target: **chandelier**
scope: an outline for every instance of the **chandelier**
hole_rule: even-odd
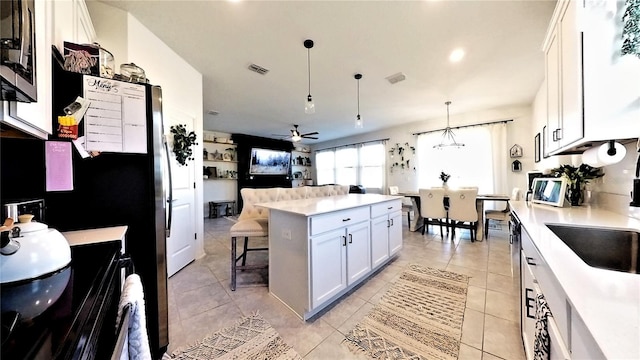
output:
[[[466,145],[456,142],[454,133],[449,124],[449,106],[452,102],[450,101],[445,102],[447,109],[447,125],[442,134],[441,140],[440,144],[434,145],[434,148],[438,149],[442,149],[451,147],[460,148]]]

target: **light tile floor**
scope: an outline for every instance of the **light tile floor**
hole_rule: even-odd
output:
[[[396,259],[327,309],[304,323],[282,304],[268,293],[268,287],[256,285],[266,281],[267,272],[247,272],[239,275],[237,291],[230,291],[230,244],[229,229],[234,222],[225,218],[205,219],[205,235],[204,244],[206,256],[193,262],[169,279],[169,330],[170,336],[169,353],[182,346],[188,345],[224,327],[231,326],[242,317],[258,311],[298,353],[306,359],[364,359],[362,355],[353,354],[342,342],[344,335],[363,318],[407,265],[413,263],[471,275],[464,319],[459,359],[524,359],[519,323],[519,286],[517,265],[512,271],[512,256],[506,230],[490,230],[490,237],[486,241],[470,243],[468,231],[457,231],[455,241],[441,239],[435,227],[427,234],[409,232],[405,223],[403,228],[404,247]],[[249,252],[248,263],[267,262],[267,252]],[[251,243],[254,247],[261,244]]]

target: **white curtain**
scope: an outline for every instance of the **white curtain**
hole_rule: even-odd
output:
[[[442,172],[452,175],[447,184],[452,187],[471,186],[478,186],[480,194],[505,193],[507,168],[506,149],[506,123],[496,123],[498,124],[478,125],[454,130],[456,141],[466,145],[460,148],[435,149],[434,145],[439,144],[442,137],[442,131],[431,132],[419,135],[417,140],[418,178],[418,188],[423,188],[443,185],[438,175]]]

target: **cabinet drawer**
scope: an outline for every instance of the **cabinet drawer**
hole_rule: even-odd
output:
[[[376,218],[376,217],[391,213],[395,211],[401,210],[402,206],[401,200],[397,199],[399,200],[394,200],[378,204],[372,205],[371,208],[371,218]]]
[[[313,235],[319,234],[327,231],[336,229],[361,222],[369,219],[369,206],[344,210],[328,214],[313,216],[310,220],[310,234]]]

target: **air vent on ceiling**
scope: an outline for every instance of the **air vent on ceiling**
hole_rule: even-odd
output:
[[[219,112],[214,110],[211,110],[207,111],[208,114],[214,116],[220,115],[219,114]]]
[[[265,75],[269,70],[258,65],[254,64],[250,64],[248,67],[248,69],[262,75]]]
[[[392,84],[394,84],[398,82],[402,81],[406,79],[406,76],[402,73],[396,73],[385,78]]]

